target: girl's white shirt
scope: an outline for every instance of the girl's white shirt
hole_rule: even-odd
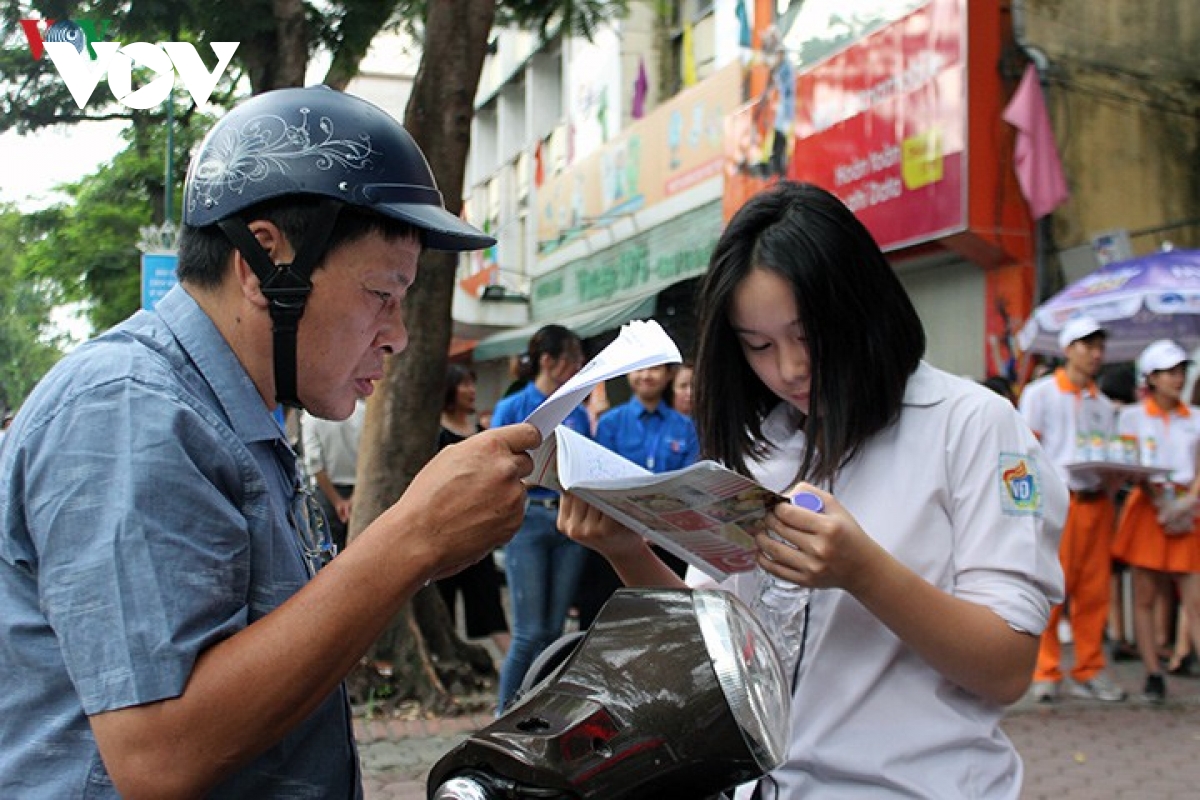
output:
[[[1067,506],[1067,490],[1024,421],[1008,402],[986,388],[922,364],[909,380],[900,419],[866,444],[855,459],[843,468],[830,491],[870,536],[916,573],[942,590],[992,609],[1016,630],[1041,634],[1053,604],[1063,601],[1063,581],[1057,550]],[[772,774],[781,798],[875,798],[883,796],[1018,799],[1024,772],[1017,751],[998,726],[1005,709],[960,689],[931,668],[845,591],[829,589],[812,592],[806,641],[793,698],[789,762]],[[763,434],[776,448],[750,469],[767,488],[784,492],[795,483],[805,442],[782,404],[764,421]],[[721,585],[749,603],[758,585],[754,572],[734,576]],[[692,586],[714,585],[694,569],[687,576]],[[736,797],[749,798],[749,787],[742,787]]]

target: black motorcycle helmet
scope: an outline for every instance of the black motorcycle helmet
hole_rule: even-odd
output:
[[[227,113],[210,131],[191,162],[184,187],[183,224],[197,228],[217,224],[254,269],[270,307],[274,330],[274,364],[278,402],[299,407],[296,389],[296,330],[309,294],[313,268],[322,259],[339,210],[347,204],[410,224],[419,234],[424,248],[448,251],[478,250],[495,245],[495,240],[447,211],[426,159],[408,132],[392,116],[365,100],[323,86],[275,90],[251,98]],[[274,264],[250,231],[241,213],[264,201],[287,196],[321,197],[326,212],[301,243],[293,243],[297,255],[291,264]]]

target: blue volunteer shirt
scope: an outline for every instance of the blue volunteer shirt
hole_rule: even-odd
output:
[[[680,469],[694,463],[699,457],[698,437],[692,420],[660,402],[654,410],[649,410],[635,397],[629,401],[607,412],[599,419],[595,440],[606,447],[656,474]]]
[[[294,452],[235,355],[193,299],[178,285],[150,312],[141,312],[61,361],[32,393],[0,454],[0,686],[0,798],[117,798],[98,751],[86,716],[180,696],[199,654],[273,611],[302,587],[309,577],[289,515],[298,482]],[[216,798],[362,798],[348,699],[340,687],[288,736],[207,795]]]
[[[543,394],[537,387],[534,381],[530,381],[520,390],[499,400],[493,412],[492,428],[522,422],[547,399],[547,395]],[[570,412],[562,424],[586,437],[591,438],[590,421],[586,412],[582,406],[578,406]],[[541,487],[529,488],[528,495],[533,498],[548,498],[557,496],[557,492]]]

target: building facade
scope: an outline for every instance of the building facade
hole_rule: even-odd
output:
[[[457,327],[472,334],[483,408],[510,379],[506,365],[540,325],[556,321],[577,329],[596,348],[626,319],[656,315],[686,351],[691,347],[690,292],[726,219],[746,197],[780,176],[817,183],[840,195],[872,231],[906,285],[927,328],[930,362],[976,379],[999,373],[1022,381],[1031,362],[1015,345],[1016,333],[1040,299],[1097,264],[1094,254],[1107,233],[1125,232],[1134,252],[1145,252],[1169,237],[1179,246],[1193,246],[1198,232],[1196,49],[1200,12],[1179,0],[1134,12],[1118,0],[1051,2],[1047,0],[809,0],[803,3],[727,0],[648,4],[633,0],[630,15],[589,42],[557,37],[546,43],[518,31],[499,35],[480,90],[469,174],[467,217],[498,236],[497,247],[464,261],[454,313]],[[1016,128],[1004,119],[1015,89],[1030,63],[1037,71],[1070,195],[1047,216],[1035,220],[1015,173]],[[794,102],[778,95],[763,44],[768,25],[777,29],[794,72]],[[766,163],[776,147],[785,156]]]

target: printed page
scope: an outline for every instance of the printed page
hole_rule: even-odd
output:
[[[561,492],[563,488],[570,489],[578,483],[593,480],[633,479],[653,482],[658,476],[566,426],[559,426],[535,453],[535,467],[527,482]]]
[[[619,521],[718,580],[754,568],[757,549],[753,539],[762,526],[766,510],[785,498],[714,462],[704,461],[674,472],[654,474],[566,428],[556,430],[557,474],[563,486]]]
[[[551,435],[597,384],[641,368],[683,361],[678,348],[656,320],[634,320],[622,326],[617,338],[598,354],[573,377],[548,398],[525,419],[536,426],[543,436],[541,446],[529,452],[534,461],[534,483],[558,490],[555,468],[555,437]]]
[[[632,479],[635,483],[640,480],[653,482],[660,477],[615,452],[569,428],[560,426],[555,432],[557,443],[557,473],[560,484],[569,490],[577,485],[589,484],[598,481],[605,484],[614,480]]]
[[[587,396],[598,383],[636,370],[667,363],[678,363],[683,360],[676,345],[655,320],[634,320],[624,325],[615,340],[600,352],[573,377],[530,414],[526,420],[538,428],[545,440]]]
[[[676,478],[664,483],[639,489],[610,489],[576,488],[573,492],[622,523],[719,581],[733,574],[755,569],[757,548],[753,537],[763,529],[766,511],[783,498],[712,462],[702,462],[676,474]]]

